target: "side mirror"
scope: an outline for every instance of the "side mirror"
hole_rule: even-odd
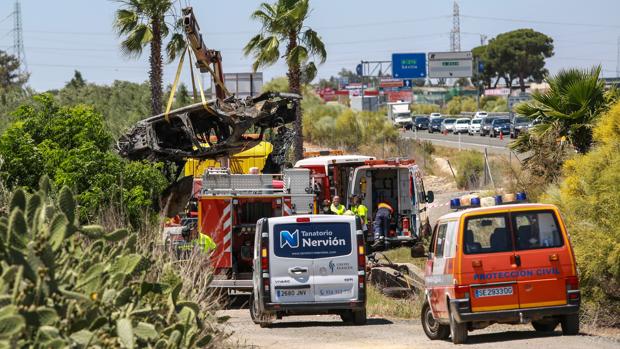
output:
[[[411,257],[414,258],[426,257],[426,255],[424,249],[424,245],[421,243],[417,243],[413,246],[412,246],[410,251],[411,253]]]
[[[432,191],[428,191],[426,195],[426,202],[429,203],[433,203],[434,201],[434,192]]]

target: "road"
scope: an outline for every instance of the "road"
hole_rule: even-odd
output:
[[[498,138],[492,138],[488,136],[482,137],[478,135],[471,136],[467,134],[453,135],[455,134],[450,133],[446,135],[439,133],[430,134],[425,130],[421,130],[416,132],[412,131],[402,131],[402,137],[408,139],[412,139],[427,140],[440,145],[464,149],[471,149],[480,151],[487,147],[488,152],[495,153],[506,154],[510,152],[507,146],[510,141],[510,136],[505,136],[502,141]]]
[[[431,341],[426,337],[418,320],[404,320],[377,318],[371,318],[365,326],[346,325],[336,316],[327,315],[319,316],[302,316],[287,317],[274,323],[271,328],[262,328],[251,321],[248,310],[226,310],[221,313],[232,317],[228,323],[228,329],[234,332],[230,339],[242,348],[309,348],[313,349],[334,348],[340,349],[365,348],[385,348],[389,349],[402,348],[456,348],[450,341]],[[494,325],[484,329],[471,332],[467,346],[472,349],[483,348],[494,348],[521,349],[525,348],[550,349],[576,349],[587,348],[616,349],[620,347],[620,340],[593,335],[563,336],[559,330],[551,334],[538,334],[528,325],[509,326],[505,325]]]

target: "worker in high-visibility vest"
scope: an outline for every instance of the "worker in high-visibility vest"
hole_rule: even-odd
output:
[[[375,241],[372,248],[378,248],[385,244],[385,238],[388,231],[389,227],[390,218],[394,210],[391,205],[385,202],[378,203],[378,208],[373,221],[373,227],[374,237]]]
[[[217,246],[211,237],[205,234],[199,233],[198,244],[200,248],[203,252],[208,253],[215,250]]]
[[[350,209],[355,215],[359,216],[362,221],[362,222],[365,226],[368,222],[368,209],[365,205],[361,203],[361,198],[357,195],[353,195],[351,198],[351,204]]]
[[[342,215],[344,214],[346,210],[345,206],[341,204],[341,201],[339,196],[334,196],[330,209],[332,213],[338,215]]]

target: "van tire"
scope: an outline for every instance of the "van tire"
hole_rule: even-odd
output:
[[[353,314],[351,310],[346,310],[339,314],[341,318],[344,323],[352,323],[353,321]]]
[[[532,321],[532,325],[534,329],[538,332],[553,332],[556,328],[559,322],[559,321],[555,319],[550,319],[552,320],[544,321]]]
[[[569,314],[571,315],[566,315],[562,317],[561,322],[561,326],[563,334],[564,335],[575,335],[579,334],[580,327],[579,322],[579,315],[577,314]]]
[[[463,344],[467,342],[468,334],[467,323],[458,323],[450,311],[450,335],[454,344]]]
[[[270,316],[259,312],[257,308],[256,303],[254,300],[254,295],[252,295],[250,299],[250,314],[252,321],[256,324],[260,325],[261,328],[265,328],[270,326],[272,322]]]
[[[352,312],[353,324],[356,325],[365,325],[367,322],[367,317],[366,308],[364,307],[363,309],[357,310],[353,310]]]
[[[450,332],[450,327],[446,325],[442,325],[434,319],[431,308],[428,302],[426,300],[422,306],[421,315],[421,321],[423,329],[428,338],[432,340],[444,340],[449,338]]]

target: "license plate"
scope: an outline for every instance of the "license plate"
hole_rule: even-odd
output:
[[[277,296],[280,297],[293,297],[304,296],[308,293],[306,289],[291,289],[289,290],[277,290]]]
[[[497,296],[512,295],[513,293],[513,287],[511,286],[507,286],[505,287],[498,287],[490,288],[476,289],[475,292],[475,296],[476,298],[487,297]]]

